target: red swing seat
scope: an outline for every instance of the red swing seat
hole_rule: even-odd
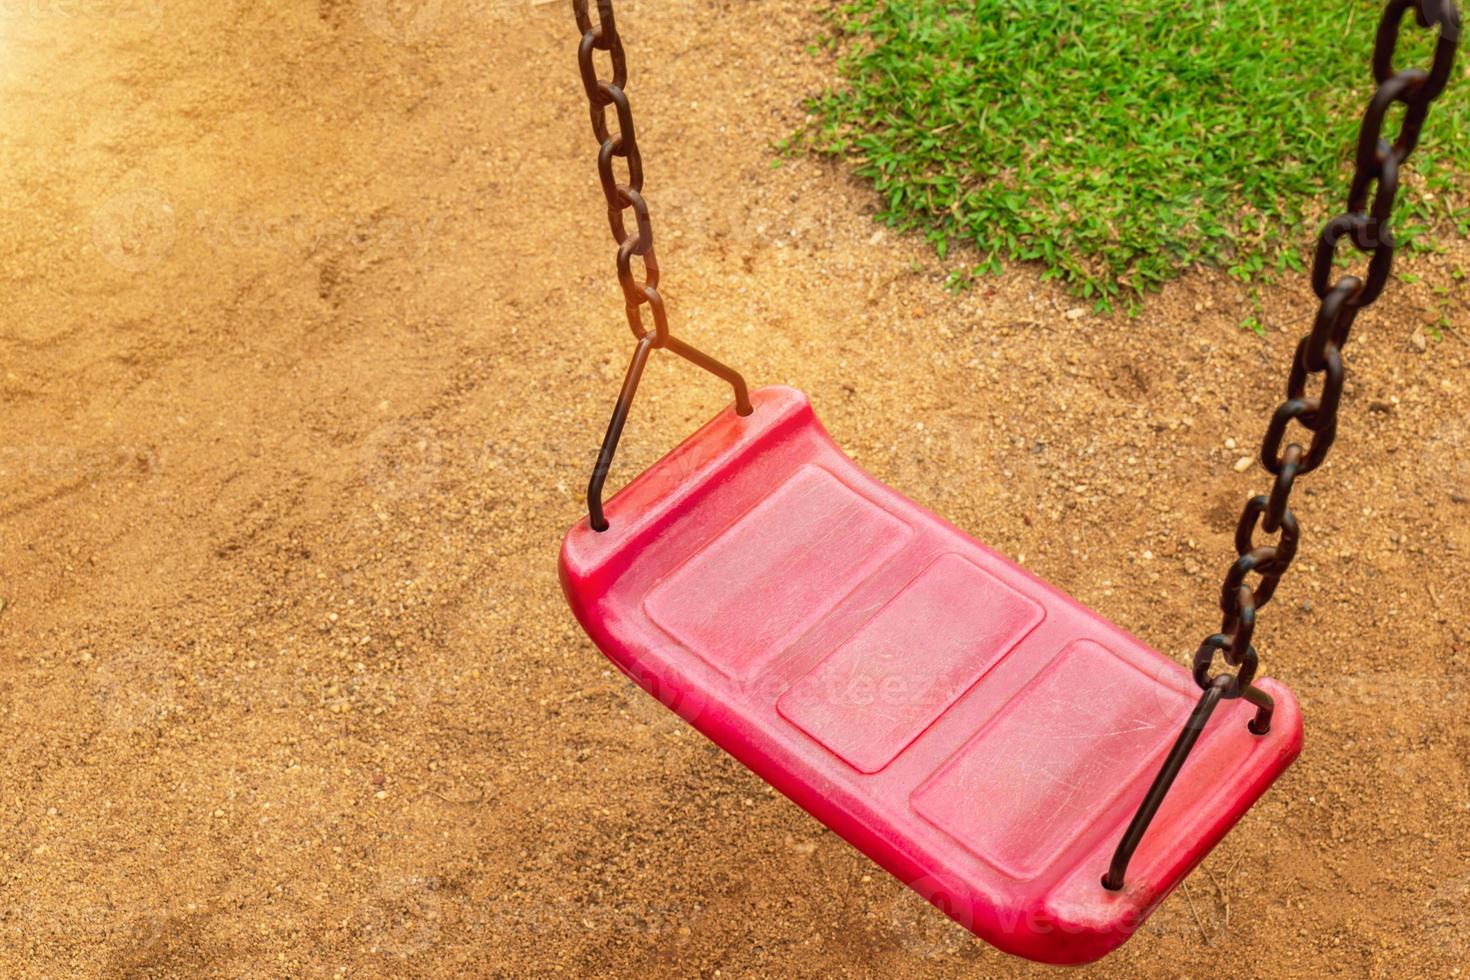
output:
[[[570,530],[561,550],[560,573],[569,602],[589,636],[624,673],[751,769],[973,933],[1005,951],[1052,964],[1090,962],[1121,944],[1298,755],[1303,735],[1299,709],[1288,689],[1270,679],[1255,682],[1276,701],[1275,721],[1265,736],[1247,731],[1253,708],[1240,699],[1220,703],[1134,855],[1123,890],[1101,886],[1115,846],[1200,694],[1188,671],[870,476],[838,450],[798,390],[768,386],[753,393],[754,413],[742,418],[729,407],[610,500],[603,533],[584,519]]]

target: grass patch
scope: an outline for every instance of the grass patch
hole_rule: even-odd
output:
[[[783,147],[847,157],[882,196],[885,224],[926,234],[943,259],[957,243],[975,246],[960,275],[999,270],[1002,261],[1033,261],[1103,309],[1120,299],[1131,307],[1143,293],[1199,263],[1222,267],[1247,282],[1300,268],[1321,216],[1344,205],[1359,117],[1373,88],[1369,60],[1381,4],[1375,0],[1241,0],[1162,4],[1131,0],[851,0],[833,10],[824,44],[838,50],[841,83],[809,101],[814,122]],[[1400,241],[1425,246],[1428,229],[1452,222],[1465,234],[1470,214],[1454,184],[1470,170],[1470,92],[1462,60],[1431,116],[1400,193],[1396,229]],[[1406,17],[1397,64],[1428,66],[1432,36]],[[1401,111],[1392,114],[1384,132],[1396,131]]]

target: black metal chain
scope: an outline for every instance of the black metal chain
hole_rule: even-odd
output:
[[[1195,656],[1194,672],[1201,689],[1209,685],[1209,672],[1217,652],[1238,671],[1227,697],[1238,697],[1248,688],[1258,662],[1252,643],[1258,611],[1269,603],[1299,550],[1300,527],[1288,503],[1297,479],[1322,466],[1335,439],[1345,377],[1342,352],[1358,313],[1378,299],[1390,274],[1396,247],[1390,226],[1402,166],[1416,147],[1431,103],[1441,93],[1451,73],[1459,35],[1459,14],[1452,0],[1390,0],[1379,24],[1372,68],[1379,86],[1364,115],[1355,155],[1355,169],[1345,212],[1327,222],[1317,243],[1310,283],[1321,302],[1312,330],[1297,345],[1287,383],[1287,399],[1276,409],[1266,429],[1260,456],[1263,467],[1276,477],[1270,493],[1247,501],[1235,534],[1237,558],[1225,576],[1220,603],[1223,619],[1221,631],[1206,639]],[[1431,69],[1394,69],[1394,56],[1402,18],[1412,8],[1421,27],[1440,28]],[[1345,237],[1370,260],[1364,279],[1350,274],[1331,282],[1338,242]],[[1392,143],[1383,137],[1384,118],[1395,103],[1405,106],[1401,129]],[[1304,442],[1287,439],[1293,422],[1311,435]],[[1279,536],[1275,543],[1257,545],[1256,532]],[[1321,386],[1315,395],[1307,391],[1313,381]],[[1246,582],[1252,574],[1260,578],[1253,588]]]
[[[582,36],[578,52],[579,68],[590,111],[593,132],[599,143],[598,171],[607,206],[610,226],[618,248],[616,265],[630,327],[638,342],[588,488],[589,521],[597,532],[608,528],[601,501],[603,487],[650,350],[666,348],[729,382],[734,387],[737,413],[743,416],[753,411],[744,379],[732,369],[670,335],[664,299],[658,289],[660,276],[649,209],[643,194],[643,166],[626,87],[628,72],[625,52],[616,25],[612,0],[596,0],[597,23],[591,17],[588,0],[572,0],[573,13]],[[599,79],[596,61],[597,52],[605,52],[611,63],[612,79]],[[620,181],[614,167],[619,158],[626,166],[626,181]],[[641,283],[634,271],[634,257],[642,259],[643,274]],[[654,322],[651,329],[644,324],[643,309],[646,305]],[[616,132],[609,127],[608,109],[616,116]],[[630,210],[634,227],[627,227]]]
[[[1260,462],[1275,478],[1271,493],[1248,500],[1234,536],[1238,556],[1226,574],[1221,591],[1222,630],[1206,638],[1194,656],[1193,675],[1205,693],[1116,851],[1104,886],[1121,889],[1128,862],[1217,702],[1244,697],[1259,708],[1250,729],[1259,736],[1270,730],[1272,700],[1252,684],[1259,662],[1253,642],[1257,613],[1270,602],[1297,553],[1301,529],[1289,503],[1296,479],[1322,466],[1335,439],[1345,377],[1342,353],[1357,314],[1377,300],[1390,276],[1396,245],[1389,226],[1404,163],[1416,148],[1431,103],[1440,95],[1450,76],[1460,35],[1460,18],[1454,0],[1389,0],[1378,27],[1371,67],[1378,87],[1363,116],[1346,212],[1325,223],[1316,248],[1310,280],[1320,304],[1313,327],[1296,348],[1287,383],[1287,399],[1275,411],[1266,429]],[[1404,14],[1412,9],[1421,28],[1439,28],[1430,70],[1394,68],[1395,51]],[[1370,260],[1364,277],[1348,275],[1331,282],[1337,245],[1344,237]],[[1401,128],[1391,144],[1383,135],[1384,120],[1395,103],[1405,107]],[[1217,652],[1236,673],[1210,674]],[[1287,438],[1293,422],[1310,434],[1305,443]],[[1274,543],[1257,544],[1256,532],[1279,536]],[[1307,391],[1314,381],[1321,385],[1315,395]]]

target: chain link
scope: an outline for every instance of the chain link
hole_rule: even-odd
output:
[[[1274,412],[1263,439],[1260,462],[1276,478],[1270,493],[1248,500],[1234,535],[1237,557],[1226,574],[1220,593],[1221,631],[1204,638],[1193,658],[1193,677],[1203,691],[1199,701],[1119,841],[1101,885],[1115,892],[1124,888],[1129,863],[1215,709],[1221,700],[1243,698],[1257,708],[1248,730],[1257,735],[1269,734],[1275,703],[1266,692],[1252,685],[1260,663],[1253,641],[1259,611],[1271,601],[1299,551],[1300,527],[1289,503],[1297,478],[1322,466],[1335,439],[1345,377],[1342,352],[1358,312],[1377,300],[1390,274],[1395,248],[1390,223],[1402,166],[1416,147],[1431,102],[1440,94],[1451,73],[1461,23],[1453,0],[1389,0],[1378,28],[1372,63],[1377,89],[1364,114],[1355,153],[1355,168],[1345,212],[1327,222],[1319,238],[1310,277],[1320,304],[1312,329],[1296,347],[1287,383],[1287,398]],[[1431,69],[1394,69],[1394,56],[1403,16],[1412,8],[1420,27],[1439,29]],[[1337,245],[1344,238],[1369,259],[1365,277],[1346,275],[1331,281]],[[1391,144],[1382,136],[1385,117],[1395,103],[1405,107],[1400,129]],[[1236,673],[1210,674],[1219,655]],[[1304,439],[1288,437],[1293,423],[1311,436]],[[1274,543],[1258,541],[1257,534],[1276,535]]]
[[[589,107],[592,130],[599,144],[597,164],[600,183],[606,200],[610,227],[617,246],[616,267],[630,327],[638,342],[588,486],[589,524],[600,533],[609,527],[602,505],[602,490],[648,357],[653,349],[667,349],[732,385],[737,415],[748,416],[753,410],[746,383],[738,372],[670,334],[667,311],[659,289],[660,271],[654,248],[654,236],[649,207],[643,195],[644,174],[631,107],[626,91],[627,63],[611,0],[596,0],[596,20],[587,0],[572,0],[573,14],[582,35],[578,50],[578,66]],[[598,52],[611,63],[611,80],[599,79]],[[626,180],[618,180],[618,160],[626,170]],[[609,109],[616,120],[616,131],[609,126]],[[644,321],[644,307],[653,320],[650,328]],[[641,278],[634,260],[641,260]]]
[[[1251,498],[1243,511],[1236,533],[1237,558],[1226,575],[1221,592],[1222,629],[1204,640],[1194,658],[1194,677],[1203,689],[1212,685],[1210,671],[1217,653],[1237,671],[1222,696],[1230,698],[1245,696],[1257,668],[1257,655],[1252,643],[1258,611],[1268,604],[1297,553],[1301,529],[1289,503],[1297,478],[1322,466],[1335,439],[1345,375],[1342,353],[1357,314],[1378,299],[1391,272],[1396,245],[1389,224],[1398,192],[1401,168],[1416,147],[1429,110],[1450,77],[1459,37],[1460,17],[1453,0],[1390,0],[1379,24],[1372,61],[1377,88],[1363,116],[1346,212],[1328,221],[1320,234],[1311,271],[1311,284],[1321,303],[1312,329],[1296,348],[1287,385],[1287,399],[1274,411],[1263,440],[1260,462],[1276,478],[1270,494]],[[1404,15],[1412,9],[1419,27],[1439,29],[1430,70],[1394,68],[1395,51]],[[1337,246],[1344,238],[1369,260],[1365,276],[1346,275],[1332,282]],[[1400,129],[1391,142],[1383,136],[1384,121],[1394,104],[1405,107]],[[1280,536],[1275,543],[1257,544],[1257,531]],[[1290,438],[1293,423],[1308,437]],[[1317,395],[1307,393],[1312,382],[1321,385]]]
[[[610,225],[617,247],[617,273],[624,295],[629,326],[640,341],[649,330],[644,321],[643,308],[646,304],[653,319],[654,347],[666,346],[669,337],[667,313],[659,289],[659,268],[654,248],[654,235],[648,206],[643,196],[643,169],[630,102],[626,93],[627,75],[626,55],[618,32],[611,0],[596,0],[597,16],[595,24],[587,0],[572,0],[577,26],[583,32],[578,51],[578,65],[589,105],[592,130],[599,143],[598,172],[607,205]],[[613,68],[611,81],[598,78],[597,52],[605,52]],[[615,170],[617,161],[622,160],[627,170],[626,182],[620,182]],[[634,258],[642,259],[642,281],[635,271]],[[616,118],[616,131],[609,127],[609,108]],[[628,224],[628,211],[632,211],[632,231]]]
[[[1377,89],[1363,117],[1345,213],[1326,222],[1317,245],[1310,280],[1321,303],[1312,329],[1296,348],[1287,384],[1287,398],[1272,415],[1261,447],[1261,464],[1276,478],[1271,492],[1248,500],[1235,532],[1236,557],[1221,587],[1222,629],[1203,640],[1193,660],[1193,675],[1203,695],[1117,847],[1102,885],[1115,890],[1123,888],[1128,864],[1219,700],[1244,698],[1259,709],[1249,729],[1259,736],[1268,733],[1273,706],[1269,695],[1252,685],[1259,666],[1253,641],[1259,611],[1269,603],[1297,554],[1301,530],[1289,503],[1296,479],[1322,465],[1335,439],[1345,376],[1342,352],[1358,312],[1376,301],[1390,276],[1395,249],[1390,225],[1401,169],[1417,145],[1430,106],[1449,80],[1459,39],[1460,18],[1453,0],[1389,0],[1378,28],[1372,62]],[[649,210],[643,195],[643,168],[628,96],[626,55],[616,28],[612,0],[597,0],[595,23],[587,0],[571,0],[581,37],[578,61],[595,137],[599,141],[598,170],[617,251],[617,268],[631,330],[639,340],[588,487],[589,523],[597,532],[609,529],[600,495],[649,352],[665,347],[732,383],[740,416],[753,410],[740,374],[669,335]],[[1419,27],[1439,29],[1430,69],[1395,69],[1394,58],[1403,17],[1412,8]],[[1369,260],[1365,278],[1349,275],[1331,281],[1337,246],[1344,237]],[[1400,129],[1391,143],[1381,135],[1388,112],[1395,104],[1405,107]],[[598,78],[597,52],[604,52],[611,64],[612,80]],[[1210,676],[1217,654],[1236,672]],[[1311,435],[1305,444],[1287,436],[1293,423]],[[628,179],[617,180],[616,160],[623,159]],[[654,318],[651,331],[642,321],[645,304]],[[635,276],[633,258],[642,258],[642,282]],[[1277,535],[1274,543],[1259,543],[1256,534]],[[608,108],[616,115],[617,131],[609,127]],[[1307,393],[1314,379],[1321,384],[1317,395]]]

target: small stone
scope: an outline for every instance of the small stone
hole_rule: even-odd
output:
[[[1237,446],[1236,440],[1232,438],[1227,438],[1224,443],[1225,448],[1229,450],[1234,450]]]
[[[1422,329],[1416,329],[1411,335],[1410,340],[1411,344],[1417,351],[1422,353],[1426,351],[1427,347],[1427,340]]]
[[[1470,504],[1470,495],[1457,491],[1453,491],[1449,494],[1451,502],[1458,504]]]
[[[213,817],[217,819],[223,818],[225,815],[225,811],[222,809],[216,809],[213,813]]]
[[[1310,600],[1302,600],[1299,606],[1300,610],[1304,613],[1309,614],[1313,612],[1313,606]]]
[[[1080,307],[1068,309],[1065,315],[1069,320],[1077,320],[1085,315],[1085,309]]]
[[[386,778],[384,774],[378,772],[372,779],[372,785],[381,787],[385,784]]]
[[[1234,464],[1234,468],[1237,473],[1243,473],[1250,469],[1254,463],[1254,459],[1249,456],[1243,456]]]
[[[386,790],[379,790],[374,794],[374,798],[378,800],[386,799],[387,795]]]

